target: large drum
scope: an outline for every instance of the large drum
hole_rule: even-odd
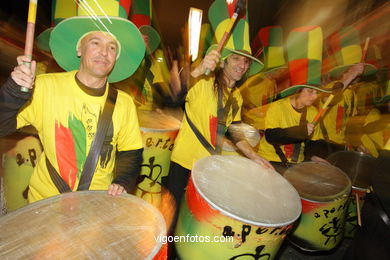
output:
[[[42,147],[38,137],[34,135],[22,134],[18,133],[2,139],[1,141],[2,151],[3,181],[5,205],[8,212],[12,211],[28,204],[27,198],[29,181],[35,166],[42,151]]]
[[[302,207],[302,214],[300,219],[289,238],[291,242],[300,248],[306,251],[326,251],[334,248],[342,241],[344,230],[344,225],[348,200],[351,189],[351,182],[347,175],[338,168],[325,163],[305,162],[296,165],[286,170],[284,176],[296,189],[301,197]]]
[[[117,197],[109,196],[106,191],[84,191],[67,193],[36,202],[4,216],[0,218],[0,259],[7,259],[149,259],[166,259],[166,248],[161,245],[166,232],[165,222],[158,210],[141,199],[131,195],[124,195]]]
[[[263,257],[267,259],[273,259],[285,237],[292,227],[292,223],[298,218],[301,212],[301,206],[298,193],[285,179],[273,170],[267,169],[246,158],[239,156],[226,156],[216,155],[203,158],[194,164],[190,180],[181,207],[175,233],[177,240],[175,244],[180,258],[184,260],[193,259],[247,259],[259,259]]]
[[[369,187],[371,182],[370,179],[374,169],[375,165],[375,158],[369,155],[360,152],[350,151],[340,151],[330,155],[327,160],[332,164],[344,171],[350,178],[352,183],[352,189],[350,201],[347,211],[347,215],[345,225],[345,231],[344,236],[349,238],[353,237],[357,229],[358,224],[357,217],[357,201],[356,196],[358,199],[360,211],[362,209],[366,192]]]
[[[135,191],[135,195],[142,198],[147,201],[156,206],[159,207],[161,202],[161,195],[162,191],[161,184],[162,179],[168,175],[171,155],[175,139],[178,133],[180,126],[180,121],[173,117],[165,114],[153,111],[147,111],[139,110],[138,112],[144,148],[143,157],[143,161],[141,167],[140,180]]]

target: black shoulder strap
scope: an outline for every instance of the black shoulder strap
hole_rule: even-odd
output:
[[[218,88],[218,98],[217,115],[217,119],[218,125],[217,123],[216,144],[216,154],[220,154],[222,150],[222,143],[223,137],[225,134],[226,123],[227,117],[233,104],[234,104],[232,111],[232,115],[233,121],[238,109],[237,102],[234,102],[235,100],[233,93],[236,89],[233,89],[230,93],[225,105],[224,107],[223,104],[222,100],[223,92],[222,88]]]
[[[98,121],[97,130],[84,165],[77,191],[88,190],[93,176],[95,171],[102,145],[108,129],[112,120],[112,116],[114,109],[117,97],[118,92],[113,86],[109,86],[108,94],[103,110],[102,114]]]
[[[113,86],[109,86],[108,94],[103,110],[102,114],[98,121],[97,130],[89,152],[84,165],[77,191],[84,190],[88,190],[98,161],[99,156],[102,146],[104,140],[108,129],[111,123],[112,119],[112,115],[115,105],[117,97],[118,92]],[[53,182],[59,191],[61,193],[70,192],[72,191],[69,186],[61,177],[50,162],[46,156],[46,163],[49,174]]]
[[[206,150],[212,155],[218,154],[216,152],[216,151],[206,139],[199,131],[193,123],[188,116],[187,112],[185,111],[184,111],[186,119],[189,125],[196,136]]]

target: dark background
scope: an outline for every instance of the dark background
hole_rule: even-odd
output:
[[[249,10],[250,34],[252,39],[259,29],[264,26],[277,24],[282,25],[286,33],[294,26],[299,26],[312,22],[311,19],[320,16],[328,18],[323,21],[316,24],[322,26],[325,35],[342,26],[351,24],[362,18],[371,11],[387,2],[386,0],[248,0]],[[187,20],[190,7],[195,7],[203,10],[203,22],[207,22],[207,12],[208,8],[213,1],[211,0],[153,0],[154,22],[161,33],[163,42],[166,46],[177,47],[181,41],[181,31]],[[8,1],[2,0],[0,6],[0,20],[9,22],[23,30],[27,19],[28,0],[14,0]],[[51,0],[38,0],[37,24],[36,31],[37,34],[50,26],[51,8]]]

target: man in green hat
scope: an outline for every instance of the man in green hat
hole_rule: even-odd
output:
[[[241,114],[242,98],[238,87],[240,82],[253,65],[262,68],[262,63],[245,52],[241,50],[230,49],[224,48],[221,55],[212,46],[200,64],[191,71],[191,82],[185,101],[185,115],[178,135],[175,141],[175,145],[172,153],[170,171],[165,184],[176,200],[177,212],[184,193],[193,164],[200,159],[213,154],[221,154],[222,138],[227,134],[232,141],[244,155],[267,168],[272,168],[269,162],[265,160],[257,154],[246,140],[239,134],[230,133],[229,126],[232,124],[241,122]],[[226,2],[217,0],[210,8],[209,12],[217,7],[226,9]],[[204,75],[207,70],[214,71],[208,76]],[[232,35],[236,35],[233,29]],[[175,224],[174,219],[172,230]]]
[[[55,59],[66,72],[39,75],[35,80],[36,63],[24,55],[17,58],[18,63],[7,82],[0,88],[0,135],[5,136],[29,124],[36,128],[41,139],[44,151],[37,164],[30,180],[28,200],[32,202],[66,192],[81,190],[108,190],[109,195],[119,195],[124,192],[130,192],[135,185],[142,159],[142,142],[135,107],[131,97],[122,92],[113,90],[108,84],[128,77],[138,68],[145,51],[145,45],[137,28],[130,21],[117,16],[126,13],[117,1],[106,1],[80,1],[77,17],[68,18],[57,25],[53,30],[50,37],[50,48]],[[94,18],[84,12],[86,2],[89,2],[89,14],[92,10]],[[21,86],[30,89],[30,93],[20,91]],[[112,107],[113,113],[106,113],[106,107]],[[23,64],[31,62],[31,69]],[[85,175],[89,168],[96,169]],[[90,179],[83,181],[87,175]],[[99,148],[98,141],[103,143]],[[106,132],[100,129],[107,128]],[[100,13],[104,10],[105,14]]]

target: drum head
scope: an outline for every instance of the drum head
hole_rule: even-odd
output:
[[[166,131],[169,130],[178,130],[180,127],[181,122],[173,116],[166,114],[162,112],[143,110],[139,110],[137,111],[139,122],[139,124],[143,131],[149,129]]]
[[[10,259],[150,259],[160,250],[162,244],[156,241],[157,236],[165,235],[166,228],[164,219],[156,209],[141,199],[131,195],[122,195],[118,197],[109,196],[106,191],[87,191],[67,193],[36,202],[4,216],[0,220],[1,231],[0,236],[0,251],[3,258]]]
[[[312,162],[304,162],[287,169],[284,174],[284,176],[296,189],[301,197],[308,200],[323,202],[332,201],[350,192],[351,186],[351,182],[347,175],[338,168],[329,164]]]
[[[260,165],[246,158],[239,156],[226,156],[214,155],[202,159],[196,162],[193,167],[191,177],[197,192],[207,201],[209,205],[223,214],[245,223],[261,226],[279,227],[292,223],[298,218],[301,212],[301,204],[299,196],[296,190],[281,176],[275,171],[270,169],[266,169]]]
[[[365,190],[370,186],[370,182],[371,175],[375,166],[375,158],[369,155],[365,154],[361,152],[347,151],[340,151],[330,155],[327,160],[332,164],[344,171],[350,178],[354,188]]]

